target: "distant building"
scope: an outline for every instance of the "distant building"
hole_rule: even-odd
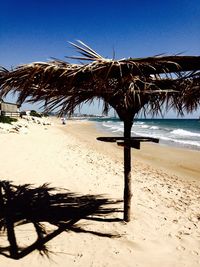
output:
[[[19,105],[15,103],[11,103],[3,101],[5,100],[0,99],[0,115],[15,117],[16,117],[20,116],[20,112],[19,111],[20,105]]]

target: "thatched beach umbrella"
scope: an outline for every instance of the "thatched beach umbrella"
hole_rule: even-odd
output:
[[[133,58],[117,60],[106,59],[79,40],[79,44],[71,44],[78,49],[81,57],[70,57],[80,60],[85,60],[87,64],[73,64],[59,60],[55,60],[48,62],[35,62],[17,67],[9,71],[2,68],[0,74],[1,97],[11,91],[19,93],[18,100],[21,103],[28,99],[29,102],[33,102],[44,101],[46,110],[58,109],[61,114],[73,114],[75,108],[81,104],[93,101],[95,98],[102,99],[104,104],[103,112],[107,113],[110,107],[114,108],[120,118],[124,123],[124,176],[125,180],[124,195],[124,221],[130,221],[131,189],[131,158],[130,154],[131,138],[131,129],[135,115],[142,110],[149,111],[153,114],[161,112],[162,105],[167,109],[172,108],[182,115],[184,111],[190,112],[196,109],[200,103],[200,56],[159,56],[144,58]]]

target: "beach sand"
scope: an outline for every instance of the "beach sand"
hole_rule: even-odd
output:
[[[200,152],[174,148],[152,144],[143,144],[140,150],[132,150],[132,188],[133,192],[131,221],[127,224],[122,221],[123,213],[119,211],[106,216],[111,220],[98,221],[81,219],[77,224],[89,232],[79,233],[71,231],[62,233],[47,243],[50,252],[50,258],[43,257],[36,251],[19,260],[14,260],[0,255],[0,263],[2,267],[21,266],[35,267],[40,266],[91,266],[96,267],[109,266],[176,267],[192,267],[200,266],[200,212],[199,208],[200,192]],[[42,125],[30,124],[28,133],[24,134],[11,133],[7,134],[0,134],[0,174],[1,180],[9,180],[18,185],[28,183],[38,186],[44,183],[48,183],[52,186],[64,188],[70,191],[82,195],[90,194],[101,195],[113,200],[123,200],[123,149],[114,144],[96,141],[96,136],[108,136],[107,133],[99,132],[91,122],[74,120],[68,120],[66,125],[62,125],[59,119],[53,119],[53,125]],[[29,224],[16,231],[17,238],[23,245],[29,242],[35,237],[33,229]],[[94,231],[104,234],[117,235],[113,238],[93,234],[88,231]],[[123,203],[117,203],[116,208],[123,209]],[[1,247],[5,242],[5,235],[0,240]]]

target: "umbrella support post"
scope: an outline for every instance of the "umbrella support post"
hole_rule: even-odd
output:
[[[124,148],[124,220],[125,222],[129,222],[130,220],[131,202],[132,193],[131,188],[131,151],[130,147],[129,147],[125,145]]]
[[[129,222],[131,219],[131,200],[132,196],[131,181],[131,148],[138,149],[140,149],[140,143],[143,142],[150,142],[159,143],[159,139],[155,138],[147,137],[131,137],[131,131],[132,123],[128,121],[129,122],[125,121],[127,122],[124,122],[124,137],[118,137],[120,136],[114,137],[98,137],[97,140],[107,142],[116,142],[118,146],[123,146],[124,148],[124,218],[123,218],[125,222]]]
[[[125,222],[129,222],[131,218],[130,214],[131,210],[131,199],[132,195],[131,186],[131,149],[130,145],[125,142],[124,145],[124,220]],[[131,121],[124,121],[124,138],[130,139],[131,135],[131,131],[132,123]]]

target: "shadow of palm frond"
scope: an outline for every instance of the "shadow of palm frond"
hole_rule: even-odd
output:
[[[0,234],[5,232],[10,245],[6,247],[1,247],[0,254],[15,259],[19,259],[27,255],[36,249],[40,251],[41,255],[48,255],[48,250],[45,244],[52,239],[64,231],[73,231],[78,233],[85,232],[101,236],[112,237],[117,237],[117,235],[87,230],[75,225],[81,219],[101,221],[119,221],[119,218],[108,218],[105,216],[117,212],[121,212],[121,210],[113,206],[122,201],[109,200],[100,195],[88,195],[82,196],[68,191],[62,192],[57,188],[51,187],[47,184],[34,188],[31,184],[19,185],[14,185],[7,181],[0,181]],[[23,225],[31,222],[34,226],[37,237],[36,241],[23,249],[18,246],[14,229],[18,226]],[[46,225],[44,223],[46,222],[56,226],[56,230],[49,232]]]

